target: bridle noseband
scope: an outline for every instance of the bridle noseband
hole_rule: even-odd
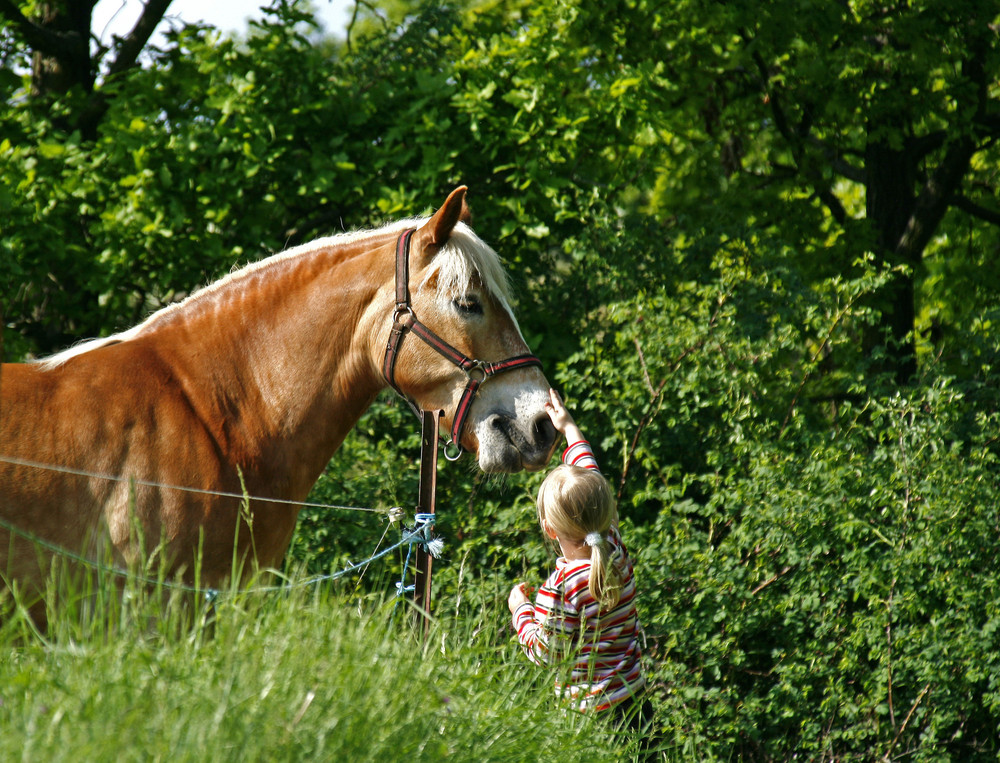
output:
[[[445,445],[444,455],[449,460],[455,461],[464,453],[460,441],[463,428],[480,386],[490,378],[500,373],[532,366],[541,367],[543,363],[535,356],[527,353],[496,362],[489,362],[469,358],[438,336],[417,319],[411,306],[408,286],[410,241],[416,229],[407,229],[398,238],[396,248],[396,305],[393,315],[393,324],[388,340],[383,363],[383,375],[388,383],[413,409],[419,415],[420,408],[413,399],[400,389],[395,380],[395,368],[403,338],[408,332],[412,332],[432,348],[463,370],[469,379],[455,412],[450,440]]]

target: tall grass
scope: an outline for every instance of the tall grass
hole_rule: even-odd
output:
[[[267,594],[226,592],[212,604],[160,588],[127,584],[122,595],[118,582],[107,580],[53,615],[45,635],[32,631],[23,614],[7,606],[0,636],[0,759],[9,761],[288,760],[394,761],[399,760],[539,761],[558,760],[619,761],[633,757],[629,741],[594,720],[553,708],[549,677],[525,662],[512,640],[502,605],[472,613],[443,612],[424,639],[409,607],[390,598],[353,600],[329,585]]]

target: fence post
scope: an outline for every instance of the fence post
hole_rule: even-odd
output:
[[[422,428],[418,498],[417,513],[435,514],[436,481],[438,456],[439,421],[443,414],[442,410],[427,411],[421,412]],[[416,547],[416,573],[414,591],[414,602],[423,613],[423,635],[426,637],[430,624],[432,557],[420,544]]]

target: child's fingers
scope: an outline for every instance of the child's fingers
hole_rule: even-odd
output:
[[[546,408],[549,409],[555,413],[562,413],[566,410],[564,404],[558,392],[554,389],[549,389],[549,402],[546,403]]]

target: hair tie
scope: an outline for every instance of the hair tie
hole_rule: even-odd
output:
[[[592,547],[599,545],[603,541],[603,537],[602,533],[596,531],[587,534],[585,538],[585,545]]]

